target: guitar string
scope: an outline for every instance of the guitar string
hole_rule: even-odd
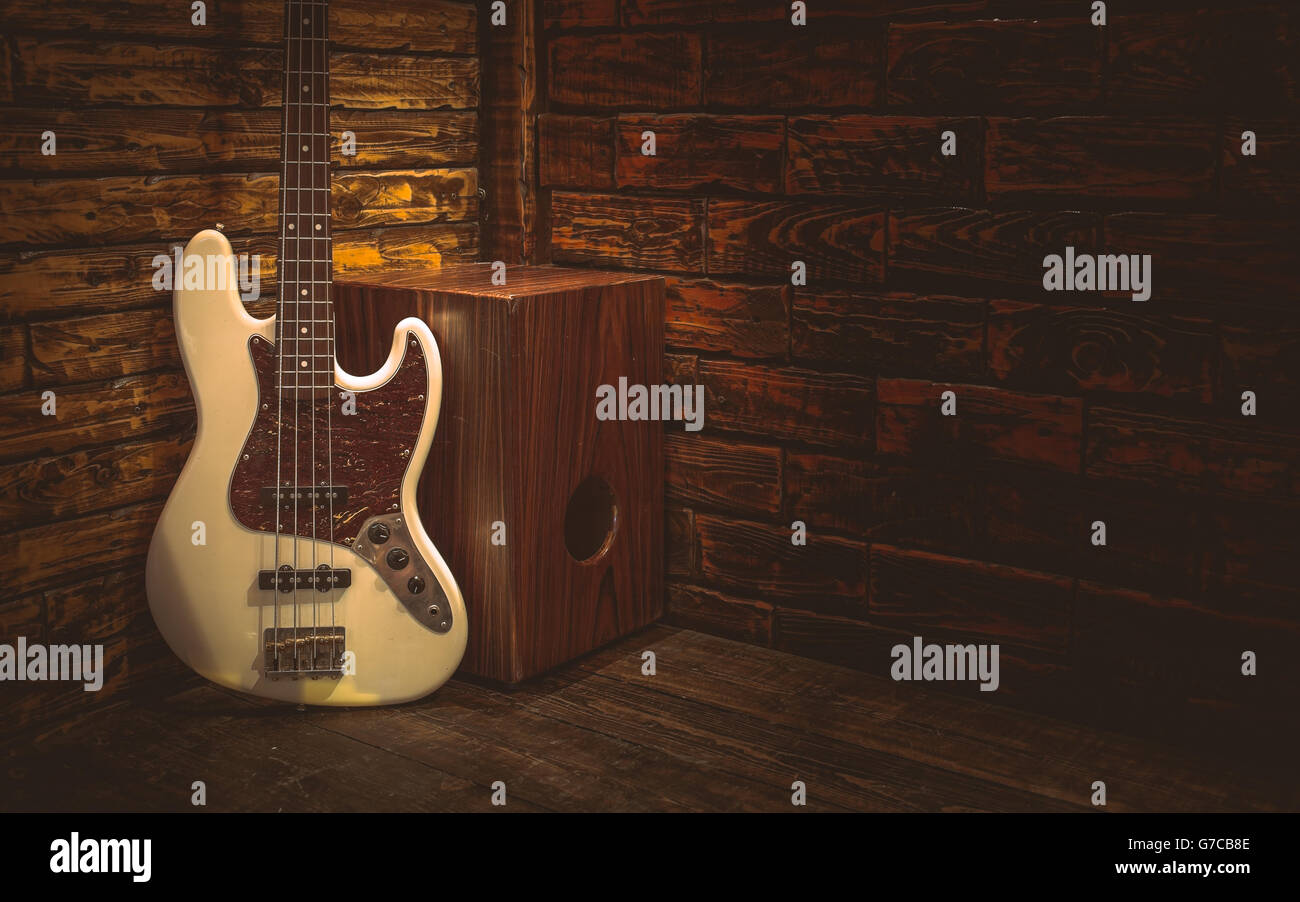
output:
[[[310,58],[304,70],[310,90],[299,93],[309,98],[308,115],[308,133],[302,146],[311,150],[304,152],[308,166],[311,206],[307,227],[310,262],[309,271],[311,286],[308,298],[308,311],[310,319],[308,369],[311,374],[309,382],[309,409],[311,433],[311,448],[309,472],[310,511],[312,538],[312,570],[315,575],[318,561],[317,525],[318,517],[316,486],[317,405],[320,379],[317,333],[317,302],[316,243],[313,239],[316,216],[316,166],[312,165],[316,160],[317,140],[314,103],[320,102],[312,89],[316,89],[314,41],[306,36],[308,24],[313,37],[321,19],[321,11],[303,3],[301,19],[305,38],[299,47],[300,65],[305,48],[310,47]],[[319,619],[319,592],[311,591],[313,606],[311,670],[316,670],[317,638]],[[298,232],[301,242],[303,229],[300,221]]]
[[[292,590],[293,594],[293,661],[295,669],[300,669],[299,646],[299,597],[298,581],[300,541],[301,483],[299,468],[300,450],[300,428],[299,415],[300,409],[301,367],[295,367],[293,411],[294,419],[293,442],[294,497],[293,568]],[[293,226],[295,246],[294,251],[295,283],[293,320],[295,327],[301,328],[301,236],[296,221]],[[295,183],[295,219],[301,220],[301,197],[302,167],[300,159],[296,164]],[[302,119],[301,114],[301,104],[296,91],[293,104],[297,109],[297,126],[293,131],[295,142],[300,136]],[[291,34],[296,20],[301,20],[301,6],[295,15],[291,2],[289,6],[290,16],[289,30]],[[301,72],[302,32],[299,24],[297,66],[291,67]],[[295,332],[295,362],[301,359],[301,340]],[[286,56],[287,64],[292,62],[290,57]]]
[[[330,593],[329,600],[331,623],[329,652],[331,668],[334,664],[336,619],[335,545],[334,496],[335,487],[332,468],[332,410],[334,402],[334,371],[336,367],[335,323],[332,302],[332,254],[331,177],[330,156],[331,146],[329,80],[330,68],[328,34],[328,14],[324,12],[321,24],[321,41],[313,43],[313,51],[318,42],[322,49],[322,89],[320,101],[327,105],[320,107],[323,117],[322,142],[325,148],[324,191],[325,214],[324,219],[326,318],[328,360],[330,372],[326,397],[327,411],[326,442],[329,518]]]
[[[284,78],[282,88],[282,132],[280,196],[280,260],[279,297],[276,327],[277,389],[276,432],[277,436],[276,479],[271,497],[275,506],[275,568],[272,580],[273,590],[273,645],[276,670],[280,670],[280,601],[282,513],[283,507],[280,496],[283,485],[283,435],[287,338],[285,323],[287,311],[286,291],[289,280],[287,256],[288,190],[288,155],[290,126],[289,119],[290,54],[291,3],[285,2]]]

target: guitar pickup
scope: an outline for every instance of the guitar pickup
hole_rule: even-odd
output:
[[[351,569],[331,569],[326,564],[314,569],[302,569],[296,570],[286,564],[277,570],[261,570],[258,574],[258,588],[264,590],[276,589],[281,592],[287,592],[297,589],[315,589],[322,592],[351,587]]]
[[[286,627],[282,628],[269,628],[264,631],[264,672],[272,679],[283,677],[340,678],[343,674],[343,656],[345,649],[345,631],[343,627]]]
[[[293,504],[325,507],[331,504],[338,506],[346,505],[348,498],[348,488],[344,486],[289,486],[278,488],[273,486],[260,488],[260,500],[263,507],[273,507],[279,505],[286,509],[292,509]]]

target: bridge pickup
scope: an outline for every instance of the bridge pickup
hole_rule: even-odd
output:
[[[261,570],[258,574],[258,589],[267,590],[277,589],[285,593],[298,589],[315,589],[322,592],[351,587],[351,569],[332,569],[325,565],[312,569],[295,570],[286,564],[278,570]]]
[[[264,672],[272,679],[283,677],[340,678],[343,674],[343,656],[345,649],[345,631],[343,627],[287,627],[283,628],[269,628],[264,631]]]
[[[289,510],[295,504],[328,507],[331,503],[338,508],[348,502],[348,488],[344,486],[286,486],[284,487],[264,487],[260,489],[260,499],[262,507],[273,507],[278,504]]]

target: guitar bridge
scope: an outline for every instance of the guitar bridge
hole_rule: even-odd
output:
[[[283,628],[269,628],[264,631],[264,671],[269,678],[276,679],[283,677],[340,678],[343,674],[343,656],[345,649],[344,627],[287,627]]]

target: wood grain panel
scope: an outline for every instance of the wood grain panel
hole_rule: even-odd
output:
[[[116,566],[123,561],[143,558],[162,507],[161,502],[150,502],[73,520],[12,530],[4,536],[7,546],[11,551],[0,564],[0,581],[12,591],[18,592],[90,575],[95,570]],[[79,539],[73,544],[65,540],[70,533]]]
[[[561,35],[548,42],[548,62],[549,96],[553,103],[596,108],[637,107],[656,108],[695,106],[701,101],[701,40],[698,35],[678,33],[637,33],[606,35]]]
[[[151,431],[181,431],[193,425],[194,411],[188,384],[183,374],[176,372],[161,372],[125,377],[109,383],[69,386],[55,391],[57,416],[46,416],[41,414],[43,389],[30,389],[10,395],[0,411],[0,459],[10,460],[65,453],[85,445],[87,435],[100,443],[119,441]]]
[[[1300,237],[1300,226],[1294,218],[1220,216],[1209,214],[1124,213],[1105,218],[1106,245],[1130,253],[1151,253],[1156,271],[1152,300],[1178,296],[1219,298],[1231,294],[1237,304],[1253,308],[1289,308],[1300,295],[1300,281],[1294,273],[1294,249]]]
[[[1062,487],[1055,495],[1057,505],[1079,513],[1077,530],[1071,522],[1070,540],[1087,536],[1087,544],[1074,541],[1075,548],[1082,550],[1080,576],[1160,592],[1178,592],[1194,598],[1205,592],[1215,542],[1207,506],[1186,495],[1175,499],[1158,489],[1138,488],[1129,483],[1111,483],[1088,479],[1079,495]],[[995,538],[1008,535],[1005,530],[993,533],[1003,522],[996,513],[1000,508],[990,489],[990,532]],[[1106,524],[1106,547],[1091,545],[1092,524],[1099,519]],[[1049,498],[1026,487],[1020,495],[1037,497],[1028,503],[1042,504]]]
[[[227,224],[229,235],[274,231],[278,215],[279,178],[272,174],[208,176],[114,177],[96,180],[93,194],[75,181],[28,183],[0,180],[0,213],[6,214],[0,229],[0,244],[71,244],[137,241],[163,234],[190,233],[211,225],[214,215]],[[477,175],[474,169],[375,173],[355,171],[340,174],[332,180],[331,211],[337,228],[371,228],[409,223],[473,221],[477,215]]]
[[[706,25],[763,22],[788,22],[791,15],[789,5],[756,3],[751,0],[623,0],[621,7],[623,26],[657,25]],[[814,9],[810,9],[810,18],[819,17],[874,19],[912,16],[937,18],[949,15],[975,13],[988,7],[988,0],[886,0],[882,2],[863,3],[858,0],[821,0]]]
[[[1230,702],[1253,701],[1255,706],[1297,699],[1300,682],[1300,669],[1292,652],[1300,635],[1293,621],[1218,612],[1185,599],[1116,588],[1082,580],[1076,616],[1076,651],[1084,678],[1142,686],[1146,695],[1160,691],[1176,697]],[[1259,661],[1257,677],[1242,676],[1242,651],[1255,651]],[[1125,629],[1116,631],[1115,623],[1125,623]]]
[[[789,308],[788,289],[778,285],[752,285],[670,277],[666,279],[667,319],[665,325],[665,339],[670,346],[729,353],[736,357],[751,358],[785,357],[789,347]]]
[[[1295,434],[1251,427],[1247,418],[1207,421],[1105,408],[1090,409],[1085,471],[1090,478],[1127,480],[1170,486],[1193,492],[1215,492],[1238,498],[1295,498],[1300,491],[1300,451]]]
[[[1294,105],[1297,100],[1297,69],[1295,60],[1300,49],[1300,30],[1294,10],[1278,4],[1260,4],[1242,9],[1184,8],[1172,13],[1119,15],[1112,20],[1108,68],[1109,94],[1115,104],[1156,109],[1183,108],[1203,110],[1206,106],[1253,109],[1273,115],[1280,106]]]
[[[539,171],[539,183],[543,186],[572,187],[601,190],[615,188],[614,117],[574,116],[548,113],[538,117]]]
[[[279,167],[280,115],[276,110],[229,110],[159,109],[145,118],[130,110],[94,108],[72,111],[21,109],[9,112],[13,126],[0,136],[0,170],[15,173],[86,173],[111,169],[118,173],[184,173],[258,169],[269,170]],[[445,111],[422,112],[369,110],[337,110],[332,113],[333,163],[337,168],[431,168],[453,164],[473,164],[477,156],[478,138],[477,117],[473,112]],[[41,135],[45,129],[56,131],[58,154],[47,156],[40,153]],[[356,137],[356,155],[343,156],[338,142],[343,131],[351,131]]]
[[[671,385],[691,385],[698,384],[700,380],[699,358],[693,355],[675,354],[664,354],[664,380]]]
[[[1247,390],[1255,392],[1257,416],[1261,422],[1273,425],[1295,426],[1295,411],[1300,410],[1300,324],[1287,312],[1281,312],[1252,321],[1223,323],[1221,328],[1223,379],[1222,397],[1224,413],[1239,413],[1242,405],[1241,394]]]
[[[281,103],[283,65],[281,51],[86,41],[77,39],[39,39],[25,36],[14,38],[15,53],[22,58],[22,75],[15,85],[15,98],[24,105],[84,103],[121,103],[139,106],[274,107]],[[462,58],[435,59],[406,55],[379,55],[335,50],[331,54],[330,100],[339,106],[366,109],[474,109],[479,103],[479,61]]]
[[[8,37],[0,37],[0,101],[7,103],[13,102],[12,59],[12,51]]]
[[[871,547],[871,620],[893,628],[914,630],[923,635],[929,626],[983,640],[1002,641],[1064,654],[1068,640],[1073,584],[1070,578],[876,544]]]
[[[692,511],[669,507],[665,511],[666,574],[671,577],[676,576],[686,577],[693,576],[697,573],[697,544]]]
[[[1290,206],[1300,202],[1300,122],[1262,117],[1255,118],[1233,118],[1223,130],[1221,154],[1222,199],[1229,207],[1248,207],[1282,205]],[[1242,134],[1249,129],[1256,135],[1256,156],[1242,156]]]
[[[1134,393],[1210,404],[1214,396],[1214,368],[1219,346],[1213,322],[1149,312],[1143,305],[1123,301],[1102,306],[1095,303],[1068,307],[1051,307],[1015,301],[994,301],[989,304],[988,333],[989,370],[1000,381],[1022,387],[1073,394],[1092,391]]]
[[[696,586],[670,583],[664,621],[682,627],[753,644],[764,645],[769,644],[772,607],[768,602],[745,599]]]
[[[744,511],[751,514],[778,513],[781,505],[781,452],[779,448],[708,439],[696,434],[679,434],[670,431],[665,438],[665,457],[667,465],[666,499],[670,502],[697,509],[717,508]]]
[[[1063,253],[1066,246],[1073,246],[1079,254],[1096,248],[1099,236],[1100,216],[1076,212],[995,211],[946,208],[890,212],[888,251],[891,279],[896,274],[907,280],[920,279],[940,280],[961,290],[971,282],[1008,283],[1042,290],[1043,257],[1049,253]]]
[[[526,0],[508,0],[504,5],[505,25],[495,24],[496,9],[485,8],[481,26],[483,104],[482,117],[481,177],[486,193],[480,238],[484,254],[490,259],[522,264],[533,258],[536,235],[536,141],[534,134],[536,86],[534,5]]]
[[[876,448],[879,453],[899,455],[940,465],[945,461],[968,460],[1009,460],[1070,472],[1079,472],[1082,440],[1082,403],[1075,399],[1020,393],[982,386],[949,384],[915,380],[881,378],[877,384]],[[940,411],[942,391],[951,390],[956,394],[956,416],[943,416]]]
[[[551,240],[553,257],[556,262],[612,265],[683,272],[701,272],[704,266],[703,251],[704,201],[670,198],[643,198],[556,192],[551,199]]]
[[[329,6],[329,35],[334,45],[384,49],[471,54],[476,52],[475,4],[450,0],[394,3],[390,0],[351,0]],[[196,29],[191,23],[188,4],[165,14],[157,0],[115,0],[111,3],[86,4],[75,0],[7,0],[4,11],[7,22],[13,29],[50,30],[113,35],[133,35],[145,30],[155,39],[187,41],[195,39]],[[223,0],[219,8],[211,6],[202,34],[205,41],[279,45],[283,35],[283,4],[274,0]]]
[[[21,325],[0,326],[0,391],[9,391],[25,386],[29,362],[27,328]]]
[[[941,107],[947,110],[989,111],[1006,108],[1086,107],[1100,101],[1102,80],[1102,30],[1092,27],[1083,14],[1069,20],[946,22],[890,25],[888,39],[888,102],[890,106]]]
[[[779,276],[789,277],[793,261],[802,260],[806,265],[809,282],[822,279],[859,283],[884,281],[885,214],[883,210],[797,202],[710,199],[708,206],[708,264],[710,273]]]
[[[831,362],[852,370],[895,375],[977,377],[983,370],[984,301],[944,296],[923,296],[899,292],[881,293],[796,289],[792,309],[791,348],[794,359]]]
[[[170,311],[152,308],[143,310],[32,324],[32,366],[35,379],[43,386],[108,379],[158,369],[178,369],[181,363]]]
[[[713,427],[820,444],[865,445],[871,440],[871,384],[869,380],[849,375],[826,374],[796,369],[772,369],[755,365],[711,360],[700,362],[700,378],[705,388],[705,430]]]
[[[733,30],[710,33],[705,61],[703,101],[711,106],[792,109],[811,107],[870,107],[881,103],[880,61],[882,54],[881,32],[846,29],[824,21],[817,21],[814,15],[808,25],[800,27],[798,36],[792,35],[788,27],[780,25],[758,32]]]
[[[615,26],[619,23],[615,0],[542,0],[542,16],[546,28],[572,27],[576,26],[599,27]]]
[[[1117,102],[1126,105],[1167,106],[1200,105],[1217,100],[1217,77],[1220,66],[1216,17],[1208,11],[1192,9],[1182,13],[1163,15],[1118,16],[1113,27],[1113,34],[1108,46],[1108,74],[1110,89]]]
[[[1001,467],[979,479],[984,501],[986,539],[981,557],[987,560],[1053,572],[1116,580],[1120,585],[1180,587],[1180,591],[1201,592],[1208,559],[1208,541],[1203,512],[1196,503],[1139,487],[1092,481],[1080,482],[1076,476],[1044,471],[1029,473],[1019,468]],[[1106,524],[1106,546],[1093,545],[1093,523],[1098,521]]]
[[[772,614],[772,647],[793,654],[820,660],[885,677],[892,663],[891,648],[898,644],[910,645],[913,634],[887,628],[852,618],[778,607]]]
[[[1293,499],[1274,499],[1282,503],[1266,507],[1255,503],[1216,499],[1208,505],[1209,511],[1205,518],[1208,582],[1205,595],[1217,608],[1230,612],[1273,616],[1291,620],[1300,600],[1300,583],[1295,574],[1295,524],[1298,513]],[[1160,591],[1171,592],[1170,587],[1152,587]]]
[[[648,188],[680,191],[722,187],[755,192],[780,193],[783,185],[782,158],[785,124],[782,117],[689,115],[655,116],[636,116],[624,114],[618,117],[616,133],[616,178],[619,188]],[[648,130],[655,134],[656,154],[651,156],[642,154],[643,135]]]
[[[841,116],[805,116],[790,119],[786,159],[786,183],[789,194],[906,194],[910,199],[928,197],[970,204],[978,199],[983,139],[980,121],[974,118],[947,118],[845,115]],[[940,153],[944,132],[951,130],[955,135],[957,154],[949,158]]]
[[[812,532],[805,547],[792,545],[790,526],[780,523],[761,523],[696,513],[695,523],[700,545],[700,571],[705,579],[725,589],[795,607],[805,607],[829,613],[862,616],[866,611],[867,552],[864,544]]]
[[[786,452],[782,473],[782,511],[788,516],[816,527],[852,533],[865,533],[872,510],[868,497],[869,481],[872,467],[865,458],[849,458],[822,453]]]
[[[870,540],[972,554],[982,548],[983,512],[979,481],[963,473],[959,467],[936,472],[925,469],[923,464],[913,468],[865,458],[847,458],[835,455],[787,451],[784,463],[784,503],[787,516]]]
[[[1018,204],[1033,198],[1059,198],[1115,199],[1127,205],[1139,201],[1207,201],[1215,194],[1214,123],[1176,119],[1120,119],[1109,117],[1062,117],[1049,119],[992,117],[987,119],[985,189],[989,199]]]
[[[57,250],[0,254],[0,319],[65,317],[162,305],[170,301],[170,293],[153,289],[154,257],[171,252],[166,239],[155,244],[67,251]],[[447,225],[404,226],[384,229],[334,232],[334,273],[364,271],[382,267],[402,268],[417,264],[428,265],[430,260],[472,258],[477,251],[477,226],[473,222]],[[267,234],[234,241],[234,251],[260,255],[263,297],[274,297],[276,240]]]
[[[161,498],[168,492],[179,473],[191,445],[192,436],[183,434],[137,441],[59,456],[0,466],[0,518],[12,525],[28,525],[51,520],[83,515],[108,508]]]

